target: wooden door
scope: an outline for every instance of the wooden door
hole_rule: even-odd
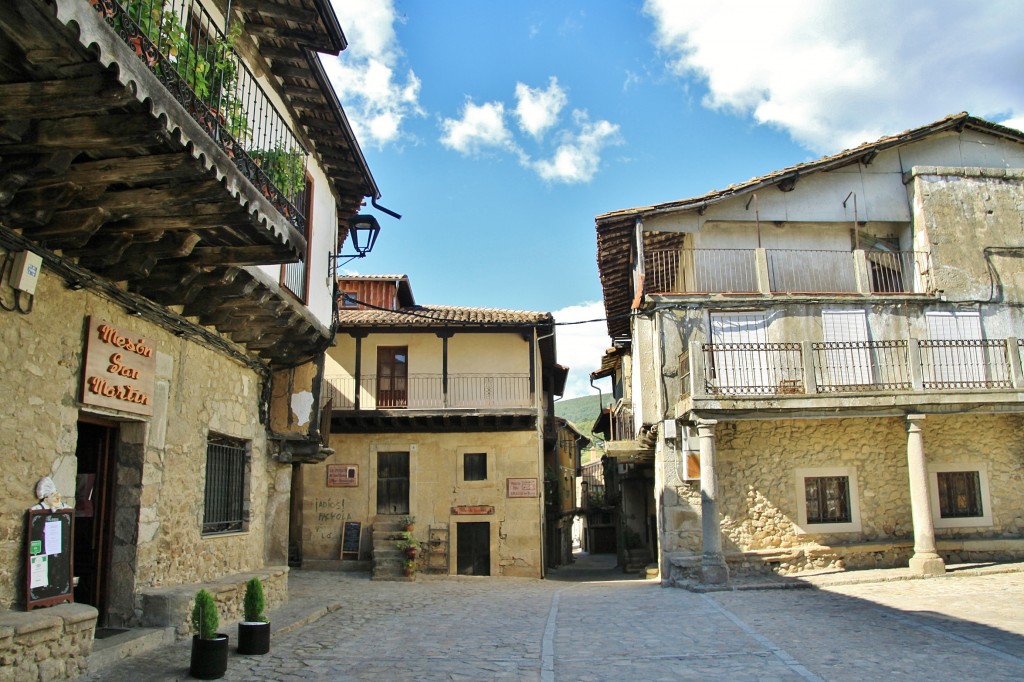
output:
[[[116,480],[116,451],[119,438],[117,427],[79,421],[76,450],[77,474],[73,557],[75,573],[79,580],[74,590],[74,601],[96,607],[99,612],[97,625],[103,627],[107,622],[107,587],[109,574],[114,513],[114,484]]]
[[[409,513],[409,452],[379,452],[377,456],[377,513],[385,515],[400,515]]]
[[[408,404],[408,347],[377,347],[377,409],[405,408]]]
[[[464,575],[490,576],[490,522],[468,522],[456,524],[457,546],[457,574]]]

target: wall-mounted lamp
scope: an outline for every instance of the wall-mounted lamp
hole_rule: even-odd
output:
[[[374,216],[366,214],[360,214],[348,218],[348,234],[351,248],[355,253],[342,253],[339,245],[338,253],[330,255],[334,263],[332,271],[336,273],[338,267],[354,259],[365,257],[373,248],[380,232],[380,225]]]

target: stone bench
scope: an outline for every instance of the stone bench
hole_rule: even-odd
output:
[[[94,629],[98,613],[94,607],[82,604],[61,604],[27,611],[14,611],[0,610],[0,667],[10,671],[17,670],[17,677],[3,679],[47,680],[72,679],[85,671],[87,658],[92,649]]]
[[[173,627],[179,640],[192,636],[191,621],[191,612],[195,596],[200,589],[205,589],[212,594],[217,604],[222,632],[227,624],[243,620],[243,601],[246,584],[252,577],[258,577],[263,581],[268,611],[288,601],[288,566],[265,567],[253,572],[239,573],[200,583],[140,589],[141,605],[141,625],[145,627]]]

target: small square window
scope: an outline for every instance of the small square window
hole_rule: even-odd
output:
[[[807,524],[851,523],[852,519],[849,490],[849,478],[845,476],[829,476],[825,477],[808,477],[804,479],[806,503]]]
[[[862,531],[859,507],[859,496],[856,471],[853,467],[821,467],[823,468],[796,469],[797,532],[821,534],[826,533],[857,533]]]
[[[487,480],[487,453],[464,453],[464,460],[463,464],[464,476],[464,481],[483,481]]]
[[[977,517],[983,516],[980,476],[978,471],[949,471],[947,472],[937,472],[937,478],[940,518],[954,518]]]
[[[357,293],[354,292],[346,291],[341,294],[342,306],[344,308],[354,308],[358,307]]]
[[[984,464],[956,463],[929,464],[932,518],[936,528],[984,527],[993,525],[987,468]]]

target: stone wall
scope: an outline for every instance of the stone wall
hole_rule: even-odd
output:
[[[77,431],[86,316],[97,317],[145,337],[157,358],[154,416],[142,417],[96,407],[85,411],[118,424],[117,512],[114,529],[111,611],[126,624],[140,619],[138,593],[142,588],[199,583],[230,574],[258,569],[265,564],[267,496],[279,497],[290,488],[290,467],[277,464],[268,454],[265,428],[259,421],[261,375],[232,358],[171,333],[88,291],[71,291],[44,269],[30,315],[0,312],[0,373],[4,390],[0,399],[5,417],[0,426],[0,606],[13,607],[22,600],[24,511],[37,502],[33,491],[38,478],[52,475],[65,502],[74,505]],[[252,454],[249,501],[250,517],[247,531],[219,536],[201,536],[207,439],[211,432],[249,441]]]
[[[302,466],[303,511],[302,554],[304,562],[331,561],[340,559],[343,523],[347,521],[362,522],[362,542],[360,559],[371,558],[371,523],[377,513],[376,500],[377,452],[408,452],[410,464],[410,514],[416,518],[415,537],[422,542],[428,540],[429,525],[442,525],[451,527],[451,574],[455,573],[456,524],[460,522],[487,522],[491,524],[491,575],[538,577],[542,576],[541,531],[543,512],[540,498],[511,499],[507,497],[506,482],[509,477],[537,479],[538,489],[543,485],[538,434],[532,430],[508,432],[441,433],[409,433],[384,436],[369,434],[334,434],[331,440],[335,453],[322,464]],[[486,452],[488,456],[488,481],[461,481],[461,461],[465,452]],[[327,468],[331,465],[356,465],[359,472],[358,487],[327,487]],[[493,513],[478,515],[454,515],[452,506],[492,506]]]
[[[85,671],[93,643],[93,631],[97,615],[96,609],[85,605],[73,604],[62,604],[53,607],[26,612],[0,611],[0,677],[15,682],[35,682],[39,680],[73,679]]]
[[[715,430],[723,549],[733,571],[770,569],[782,573],[826,567],[876,567],[904,565],[912,552],[913,538],[904,420],[899,418],[799,420],[720,422]],[[929,415],[922,423],[927,463],[983,464],[987,469],[992,518],[992,526],[935,529],[940,551],[950,560],[1009,560],[1024,557],[1024,463],[1024,417],[1017,415]],[[861,532],[806,533],[798,525],[796,469],[846,467],[856,471]],[[676,472],[678,456],[662,454],[666,485],[663,495],[663,572],[674,561],[678,569],[701,552],[699,481],[682,481]]]

